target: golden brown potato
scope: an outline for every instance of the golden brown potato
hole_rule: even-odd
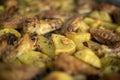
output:
[[[46,69],[48,63],[51,63],[51,61],[49,57],[42,53],[35,51],[29,51],[25,52],[21,55],[17,57],[18,59],[21,63],[33,66],[40,67],[42,69]]]
[[[103,21],[99,19],[95,19],[90,17],[85,17],[84,20],[85,23],[87,24],[91,27],[96,28],[100,26],[102,22]]]
[[[80,21],[82,22],[79,22],[79,26],[80,25],[77,31],[77,33],[83,32],[87,32],[89,30],[90,26],[87,26],[89,25],[84,22],[84,21]]]
[[[0,36],[8,33],[14,34],[16,37],[20,38],[21,36],[21,34],[16,30],[12,28],[3,28],[5,29],[1,29],[0,32]]]
[[[76,45],[77,49],[81,49],[83,46],[84,48],[83,43],[84,42],[89,41],[91,37],[90,33],[82,32],[84,33],[80,32],[82,33],[69,32],[68,32],[64,34],[67,36],[65,37],[67,37],[72,40],[73,40]]]
[[[90,14],[88,15],[93,18],[102,20],[103,21],[112,22],[112,20],[110,16],[107,12],[103,11],[94,11]]]
[[[38,40],[37,45],[39,46],[38,49],[40,51],[44,53],[49,56],[49,57],[54,58],[55,54],[55,48],[52,41],[49,40],[43,36],[38,36]]]
[[[76,46],[74,42],[66,37],[62,35],[56,34],[52,34],[52,38],[55,48],[55,55],[57,55],[61,53],[66,53],[71,54],[75,52],[76,48]]]
[[[101,68],[101,64],[100,60],[96,54],[90,49],[88,48],[84,48],[86,49],[79,50],[79,51],[75,53],[75,57],[76,57],[81,60],[82,60],[87,63],[90,64],[95,67],[100,68]]]

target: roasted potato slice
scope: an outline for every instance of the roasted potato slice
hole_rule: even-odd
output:
[[[101,68],[101,64],[100,60],[91,49],[87,48],[86,48],[82,50],[79,50],[79,51],[75,53],[75,57],[76,57],[81,60],[82,60],[87,63],[93,65],[94,67]]]
[[[103,21],[112,22],[112,20],[110,16],[107,12],[103,11],[93,11],[89,16],[95,19],[99,19]]]
[[[12,28],[3,28],[5,29],[1,29],[0,32],[0,36],[8,33],[14,34],[16,37],[20,38],[21,36],[21,34],[16,30]]]
[[[101,25],[102,26],[107,29],[115,30],[118,26],[117,24],[108,22],[102,22]]]
[[[83,44],[82,43],[90,40],[91,36],[90,34],[85,32],[85,33],[80,32],[82,33],[69,32],[64,34],[67,36],[65,37],[67,37],[72,40],[73,40],[76,45],[77,49],[81,49],[83,46]]]
[[[99,27],[101,25],[102,21],[103,20],[97,19],[96,19],[89,17],[85,17],[84,20],[85,23],[91,27],[96,28],[94,27]]]
[[[90,26],[87,26],[89,25],[84,22],[84,21],[80,21],[82,22],[79,22],[79,26],[80,25],[77,31],[78,33],[83,32],[87,32],[89,30]]]
[[[57,55],[61,53],[66,53],[71,54],[75,52],[76,48],[76,46],[74,42],[66,37],[62,35],[56,34],[52,34],[52,38],[55,48],[55,55]]]
[[[26,52],[23,54],[17,57],[18,59],[18,61],[19,59],[21,63],[22,62],[24,64],[35,66],[39,67],[43,69],[45,69],[46,68],[48,63],[50,63],[50,58],[44,54],[36,51],[30,51]]]
[[[55,54],[55,48],[52,41],[49,40],[43,36],[38,36],[38,40],[37,45],[39,46],[38,49],[39,50],[47,55],[52,58],[54,58]]]

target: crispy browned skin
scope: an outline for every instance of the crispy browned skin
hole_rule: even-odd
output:
[[[22,38],[17,42],[19,43],[17,43],[13,46],[8,48],[5,50],[3,56],[2,54],[2,58],[4,62],[8,62],[9,63],[14,62],[15,59],[20,55],[26,51],[32,50],[34,45],[34,42],[31,40],[29,35],[27,34],[26,34],[22,37],[24,38]]]
[[[28,22],[24,27],[24,32],[33,33],[35,33],[39,35],[48,33],[56,30],[61,28],[61,27],[63,23],[61,19],[51,19],[39,20],[35,18],[36,19],[32,19],[32,21]]]
[[[95,0],[75,0],[76,2],[76,7],[77,5],[76,10],[76,11],[81,14],[85,14],[90,12],[95,9],[93,8],[96,8],[96,4]]]
[[[6,20],[10,18],[17,13],[18,13],[18,9],[19,10],[17,6],[12,6],[7,9],[9,10],[6,10],[4,14],[3,19]]]
[[[76,23],[80,22],[83,20],[83,16],[76,16],[78,17],[73,17],[70,19],[62,26],[61,31],[63,33],[69,32],[73,32],[77,30],[79,28],[73,25],[78,24]]]
[[[77,74],[84,73],[82,74],[92,75],[90,74],[94,75],[99,73],[99,71],[93,67],[85,63],[80,60],[79,60],[72,56],[68,54],[62,53],[59,55],[58,55],[55,61],[55,67],[57,70],[61,70],[66,72],[70,74],[76,75]]]
[[[106,43],[108,44],[115,43],[120,41],[120,36],[119,36],[111,31],[106,29],[107,30],[102,30],[94,28],[92,28],[91,27],[90,32],[95,39],[101,43],[107,44]]]
[[[13,45],[16,40],[17,42],[17,37],[14,35],[9,33],[1,36],[0,37],[0,58],[4,53],[5,50],[6,52],[6,48],[11,45]]]
[[[18,25],[20,25],[24,22],[26,18],[20,17],[21,16],[17,16],[13,17],[8,20],[2,22],[1,24],[3,28],[9,27],[7,28],[14,28],[16,29],[19,28],[23,27]]]
[[[95,4],[95,1],[93,0],[75,0],[76,2],[77,7],[76,10],[78,13],[83,14],[91,12],[94,8]]]
[[[113,49],[118,48],[120,48],[120,42],[116,42],[113,46]]]

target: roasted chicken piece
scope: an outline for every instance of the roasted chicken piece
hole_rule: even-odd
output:
[[[45,34],[53,31],[61,28],[63,24],[62,20],[60,19],[51,19],[39,20],[35,18],[36,19],[33,19],[27,23],[26,24],[23,28],[24,28],[24,32],[31,33],[36,33],[38,35]]]
[[[3,61],[7,63],[11,62],[9,63],[14,62],[15,59],[20,55],[27,51],[34,49],[34,43],[30,38],[28,34],[25,34],[24,37],[19,40],[18,43],[15,43],[17,44],[11,47],[8,47],[7,50],[5,50],[3,55],[2,56]]]
[[[1,45],[0,50],[0,57],[1,57],[3,53],[4,55],[4,51],[5,51],[7,47],[13,46],[18,40],[21,36],[21,35],[17,30],[10,28],[3,28],[5,29],[1,29],[0,32],[0,47]]]
[[[0,23],[1,27],[5,28],[9,28],[20,29],[22,28],[22,25],[21,25],[25,20],[27,18],[24,18],[20,16],[15,16],[5,21],[2,21],[1,25]]]
[[[76,6],[76,11],[80,14],[86,15],[85,14],[90,12],[95,9],[93,8],[96,8],[96,4],[95,0],[75,0],[76,4],[77,8]]]
[[[80,23],[83,19],[83,16],[76,16],[78,17],[73,17],[70,19],[62,26],[61,31],[63,33],[70,32],[74,32],[81,26]]]
[[[108,44],[113,44],[120,41],[120,36],[119,36],[111,31],[112,30],[106,30],[108,29],[104,30],[93,28],[92,29],[91,27],[90,32],[95,39],[101,43]]]

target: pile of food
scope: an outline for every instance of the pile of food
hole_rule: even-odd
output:
[[[35,0],[1,0],[0,3],[0,72],[0,80],[119,80],[120,78],[120,8],[114,5],[105,3],[99,3],[93,0]]]

